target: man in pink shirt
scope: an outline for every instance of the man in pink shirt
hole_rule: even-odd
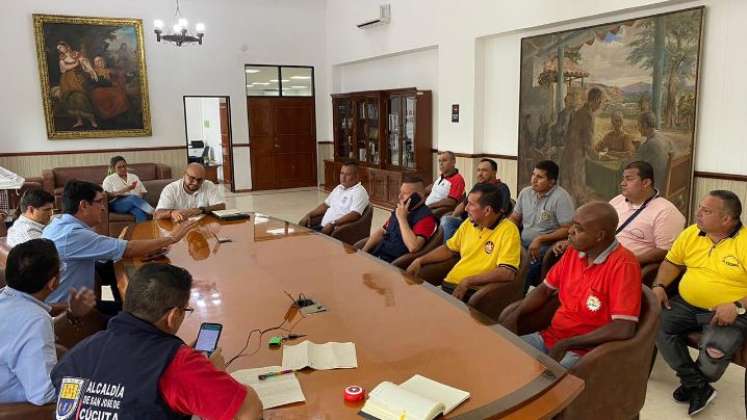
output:
[[[682,214],[670,201],[660,196],[658,191],[654,187],[654,169],[647,161],[634,161],[625,166],[621,183],[621,194],[609,201],[618,214],[619,222],[616,235],[617,240],[634,254],[642,266],[648,264],[662,261],[675,239],[684,228],[686,219]],[[567,246],[567,241],[563,241],[556,244],[553,249],[556,255],[561,254]]]

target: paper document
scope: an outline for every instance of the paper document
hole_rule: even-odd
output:
[[[441,402],[445,407],[443,415],[447,415],[460,404],[470,397],[469,393],[416,374],[411,378],[399,385],[400,388],[419,395],[433,401]]]
[[[267,367],[240,370],[230,373],[237,381],[245,385],[249,385],[256,391],[264,409],[276,407],[297,402],[301,402],[305,401],[305,397],[295,373],[286,374],[269,377],[263,380],[258,379],[258,375],[280,371],[282,367],[276,366],[271,366]]]
[[[212,212],[215,216],[220,217],[233,216],[243,214],[240,210],[236,209],[225,209],[223,210],[213,210]]]
[[[101,288],[101,301],[107,302],[111,302],[115,301],[115,300],[111,286],[107,285],[102,285]]]
[[[355,344],[351,342],[344,343],[330,342],[322,344],[316,344],[309,341],[305,341],[296,345],[284,345],[283,352],[282,370],[290,369],[297,370],[307,367],[319,370],[323,370],[341,368],[357,368],[357,361]]]

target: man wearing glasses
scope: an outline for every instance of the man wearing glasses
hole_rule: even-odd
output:
[[[178,419],[193,415],[209,419],[255,420],[262,417],[262,404],[253,388],[241,384],[225,371],[226,367],[219,347],[208,356],[187,345],[176,335],[186,316],[193,310],[188,307],[193,278],[186,270],[169,264],[151,263],[142,266],[129,279],[123,311],[111,319],[105,331],[101,331],[77,345],[63,357],[51,373],[52,382],[59,393],[57,413],[81,413],[80,418],[112,419],[121,418],[156,419]],[[98,403],[103,399],[107,404]]]
[[[195,223],[185,222],[174,228],[170,235],[155,239],[128,241],[97,234],[93,229],[101,223],[106,204],[102,186],[84,181],[70,180],[65,185],[63,193],[63,214],[53,220],[43,231],[42,237],[54,241],[61,260],[67,266],[60,278],[60,286],[45,299],[47,304],[63,303],[67,298],[71,288],[80,289],[84,287],[91,289],[95,288],[96,265],[97,261],[116,261],[124,257],[141,257],[153,254],[179,241]],[[102,312],[111,314],[119,311],[119,303],[98,302],[96,307]],[[110,284],[116,300],[117,296],[116,281],[111,273],[100,279],[102,284]]]
[[[154,215],[154,219],[165,219],[169,218],[174,221],[179,222],[189,218],[215,210],[225,210],[225,204],[221,188],[205,178],[205,168],[200,163],[192,163],[187,166],[183,178],[167,185],[162,191]]]
[[[53,211],[54,197],[50,194],[42,189],[30,189],[23,196],[20,203],[20,207],[23,212],[8,230],[6,242],[11,247],[27,241],[41,237],[43,229],[50,221]]]

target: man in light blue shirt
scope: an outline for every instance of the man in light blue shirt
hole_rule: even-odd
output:
[[[60,279],[60,287],[47,297],[46,302],[50,304],[64,301],[70,288],[95,288],[95,265],[97,261],[108,260],[116,261],[124,257],[142,257],[159,251],[179,241],[195,223],[189,221],[179,224],[171,235],[156,239],[127,241],[98,234],[92,229],[101,223],[103,213],[107,204],[103,189],[98,185],[88,182],[72,180],[66,183],[63,193],[63,216],[54,219],[44,230],[42,237],[53,241],[66,268]],[[106,284],[115,285],[115,279],[101,279]]]
[[[55,400],[55,390],[50,379],[50,372],[57,362],[53,321],[49,312],[51,308],[42,301],[59,285],[60,263],[56,248],[51,241],[43,239],[33,239],[13,247],[8,256],[6,268],[6,287],[0,290],[0,374],[0,403],[27,402],[37,405],[42,405]],[[54,324],[84,316],[95,306],[95,294],[89,289],[71,290],[69,310],[54,320]]]

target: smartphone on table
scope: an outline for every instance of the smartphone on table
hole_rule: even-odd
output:
[[[222,324],[216,323],[202,323],[200,327],[195,345],[195,350],[207,353],[208,357],[214,352],[218,345],[218,342],[223,328]]]

